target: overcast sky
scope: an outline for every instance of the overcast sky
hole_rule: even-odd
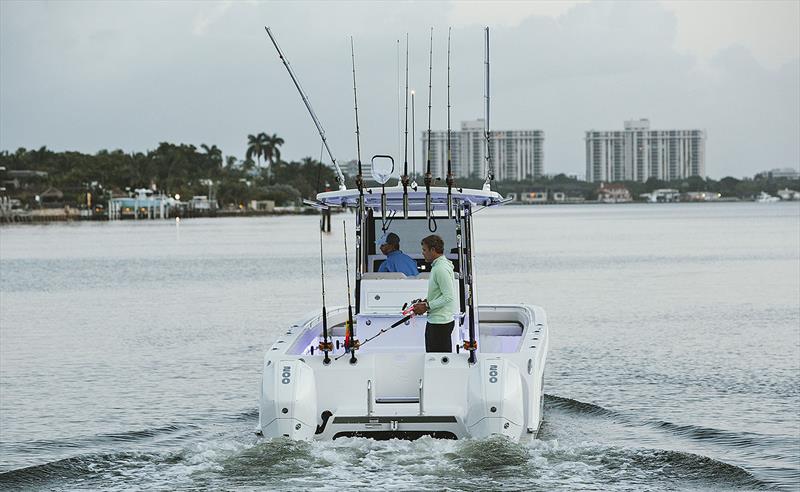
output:
[[[247,134],[264,131],[284,137],[283,158],[319,157],[321,140],[263,28],[271,26],[325,127],[335,156],[342,161],[356,157],[349,36],[355,40],[363,161],[377,153],[390,153],[403,160],[398,134],[397,40],[410,33],[410,86],[416,90],[416,127],[418,136],[427,124],[427,72],[429,29],[434,26],[433,129],[446,127],[446,28],[452,26],[452,126],[483,116],[483,25],[491,27],[492,129],[544,129],[546,173],[585,174],[584,131],[621,129],[626,118],[649,118],[653,129],[706,129],[708,176],[742,176],[777,167],[800,168],[800,2],[793,0],[769,2],[282,2],[16,2],[1,0],[0,5],[0,150],[41,147],[94,153],[101,149],[145,151],[165,142],[218,145],[226,155],[244,156]]]

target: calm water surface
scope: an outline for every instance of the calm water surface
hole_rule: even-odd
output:
[[[480,301],[541,304],[548,312],[552,339],[547,371],[545,424],[538,440],[513,444],[502,440],[385,442],[355,439],[307,443],[256,440],[254,433],[263,352],[286,326],[319,306],[317,217],[291,217],[135,222],[8,227],[0,228],[0,488],[45,490],[116,489],[373,489],[377,487],[420,490],[731,490],[800,490],[800,204],[684,204],[601,206],[515,207],[482,211],[475,217]],[[352,224],[352,215],[340,215],[325,243],[329,304],[346,304],[341,218]]]

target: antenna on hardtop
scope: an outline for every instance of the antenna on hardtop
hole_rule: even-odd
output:
[[[485,156],[487,173],[485,182],[483,186],[484,191],[491,191],[491,181],[494,180],[494,173],[491,156],[491,142],[490,123],[489,119],[490,113],[490,76],[489,53],[489,27],[485,27],[485,32],[485,131],[486,151]]]
[[[340,167],[332,153],[327,141],[324,130],[312,108],[309,100],[301,87],[299,82],[289,64],[278,45],[276,40],[269,27],[264,27],[276,49],[280,58],[288,72],[300,95],[319,133],[326,150],[335,168],[337,175],[337,179],[340,190],[346,190],[345,179]]]
[[[408,211],[409,207],[408,198],[408,188],[409,184],[408,167],[408,63],[409,59],[408,38],[408,32],[406,35],[406,55],[405,78],[405,128],[404,151],[404,169],[401,181],[403,188],[403,213],[404,219],[408,219]]]

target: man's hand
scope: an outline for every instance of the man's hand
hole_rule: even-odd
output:
[[[420,315],[424,314],[427,310],[428,309],[426,303],[422,302],[413,305],[413,311],[416,315]]]

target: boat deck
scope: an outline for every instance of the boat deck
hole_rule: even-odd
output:
[[[356,338],[362,342],[379,333],[382,328],[388,330],[384,333],[366,343],[358,350],[358,354],[383,353],[424,353],[424,334],[426,322],[426,316],[418,316],[395,328],[389,329],[390,325],[401,318],[402,315],[372,314],[357,316]],[[526,326],[534,325],[536,321],[533,315],[520,308],[493,306],[479,308],[480,320],[477,329],[479,350],[483,352],[498,353],[511,353],[519,351],[526,332]],[[322,318],[317,314],[295,328],[303,328],[292,341],[281,338],[273,346],[272,350],[281,350],[287,342],[291,344],[285,353],[291,355],[313,355],[318,353],[317,347],[322,338]],[[337,356],[344,352],[346,307],[331,309],[328,313],[328,321],[329,337],[334,347],[333,357]],[[454,351],[458,352],[463,341],[468,339],[468,324],[465,316],[457,317],[452,337]],[[296,333],[290,330],[287,335]]]

